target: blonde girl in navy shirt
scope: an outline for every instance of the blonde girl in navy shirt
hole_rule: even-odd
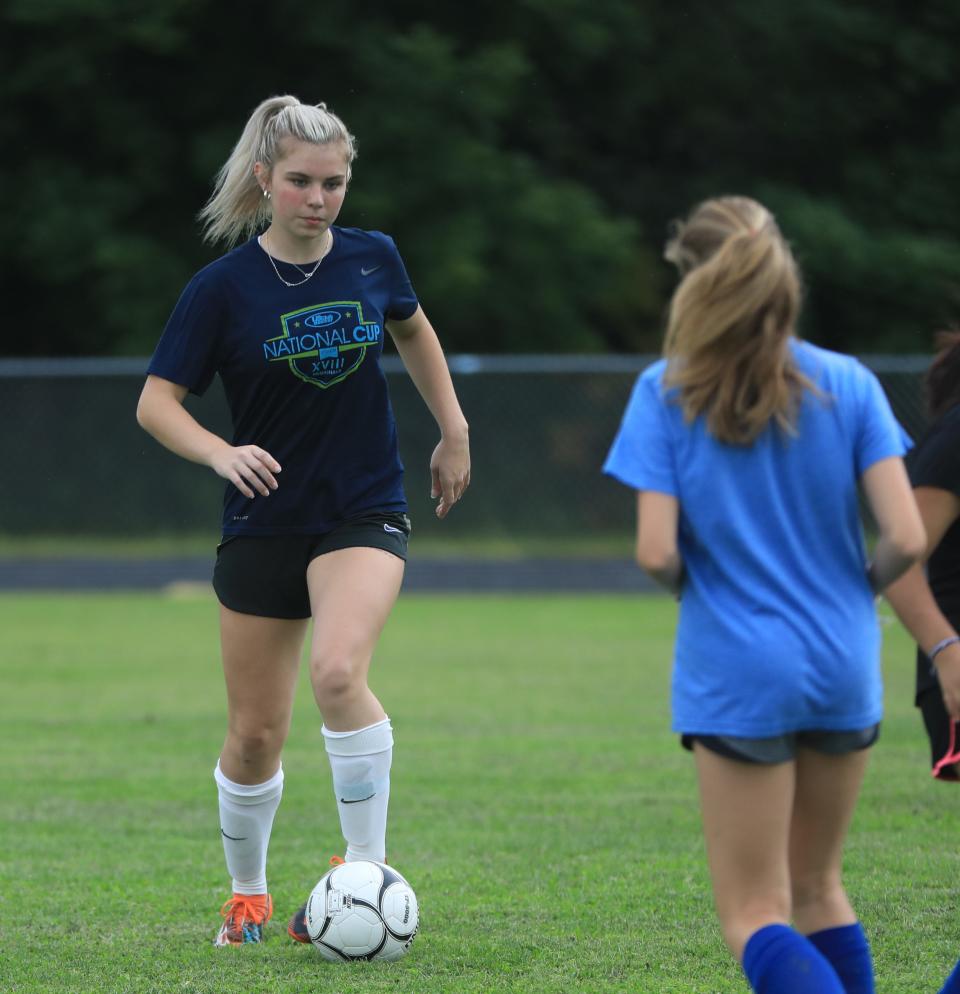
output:
[[[373,651],[400,589],[410,528],[393,414],[379,360],[387,332],[438,425],[440,438],[431,460],[432,490],[441,519],[462,496],[470,480],[468,433],[438,339],[419,304],[396,247],[386,234],[336,226],[356,155],[353,135],[324,104],[312,106],[282,95],[257,106],[218,178],[214,194],[202,213],[208,240],[240,245],[196,274],[181,295],[150,363],[137,414],[139,423],[169,450],[209,467],[226,480],[222,532],[214,574],[228,706],[227,734],[215,771],[223,845],[233,893],[223,907],[218,946],[260,941],[273,909],[266,878],[267,845],[283,786],[281,751],[288,732],[302,646],[311,620],[310,678],[320,712],[347,859],[383,860],[393,742],[390,720],[366,681]],[[203,394],[216,374],[221,378],[233,421],[232,439],[221,438],[202,427],[183,406],[187,393]],[[308,942],[301,908],[287,926],[292,938]]]
[[[709,865],[723,935],[757,993],[867,994],[875,989],[868,943],[840,881],[842,845],[881,716],[880,647],[874,597],[923,553],[924,534],[903,465],[901,433],[875,377],[854,359],[813,347],[794,337],[800,294],[798,267],[772,216],[762,205],[745,197],[722,197],[702,203],[678,226],[665,251],[682,276],[671,302],[663,359],[640,375],[604,470],[638,491],[637,561],[681,599],[672,683],[673,727],[696,760]],[[867,561],[858,513],[858,483],[862,484],[880,531],[872,560]]]

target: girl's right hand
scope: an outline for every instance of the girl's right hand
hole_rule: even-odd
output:
[[[281,466],[268,452],[255,445],[247,445],[235,447],[228,445],[218,450],[211,456],[210,466],[218,475],[232,483],[245,496],[251,499],[255,497],[254,489],[263,496],[269,496],[270,492],[279,488],[274,474],[281,472]]]

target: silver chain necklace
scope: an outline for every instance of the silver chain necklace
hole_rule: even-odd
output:
[[[282,283],[288,287],[296,287],[305,284],[317,271],[332,246],[332,236],[327,228],[327,246],[316,263],[311,271],[307,272],[299,266],[293,263],[288,263],[305,277],[298,282],[291,282],[284,279],[280,274],[275,261],[271,254],[262,244],[262,236],[258,236],[257,241],[259,246],[265,253],[277,277]]]

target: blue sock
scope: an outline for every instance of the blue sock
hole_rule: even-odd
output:
[[[960,963],[959,961],[938,994],[960,994]]]
[[[849,925],[830,928],[813,933],[806,937],[820,951],[833,967],[843,984],[846,994],[875,994],[874,977],[869,944],[861,924],[857,922]]]
[[[759,929],[751,935],[746,944],[743,957],[743,970],[756,994],[846,994],[836,972],[823,955],[802,935],[785,925],[771,924]]]

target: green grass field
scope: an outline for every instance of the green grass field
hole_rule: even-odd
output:
[[[421,931],[408,956],[398,964],[333,966],[285,938],[284,922],[342,846],[313,697],[304,680],[285,757],[286,790],[273,835],[269,873],[277,911],[262,947],[213,948],[219,905],[228,896],[212,775],[225,723],[213,601],[205,595],[184,598],[132,595],[0,596],[0,990],[12,992],[430,992],[703,992],[746,992],[746,984],[718,938],[703,855],[692,763],[668,730],[668,671],[675,607],[666,597],[401,597],[374,663],[373,683],[393,718],[396,740],[388,847],[391,862],[409,877],[422,904]],[[880,994],[933,994],[957,957],[957,787],[930,780],[922,728],[911,703],[912,649],[899,625],[886,626],[888,713],[847,850],[847,886],[873,941]]]

